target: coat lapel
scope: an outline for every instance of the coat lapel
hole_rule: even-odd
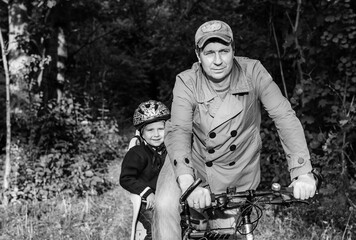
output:
[[[223,123],[229,120],[239,114],[243,109],[242,103],[239,101],[237,95],[227,94],[227,95],[224,100],[217,112],[214,118],[211,126],[211,130],[212,130],[219,126]]]

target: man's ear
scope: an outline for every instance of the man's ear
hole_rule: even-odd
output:
[[[200,51],[197,49],[196,48],[195,52],[199,63],[201,63],[200,55]]]

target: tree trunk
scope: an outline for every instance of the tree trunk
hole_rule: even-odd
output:
[[[51,57],[51,63],[50,61],[48,68],[44,69],[44,74],[42,86],[41,85],[43,92],[43,103],[45,107],[49,101],[53,99],[57,99],[57,102],[59,97],[57,96],[58,94],[57,90],[59,87],[57,82],[58,70],[57,64],[58,62],[58,48],[59,44],[58,39],[58,28],[52,28],[52,33],[49,39],[47,39],[46,50],[47,54]]]
[[[10,184],[9,178],[11,170],[10,149],[11,151],[11,115],[13,112],[17,114],[26,114],[26,110],[22,107],[30,104],[29,85],[25,78],[28,73],[28,67],[29,57],[25,50],[29,41],[29,34],[27,30],[28,22],[27,8],[25,0],[13,0],[8,2],[8,11],[9,15],[8,19],[9,29],[7,50],[6,48],[1,34],[1,39],[2,55],[6,77],[6,127],[7,131],[6,140],[6,155],[4,175],[3,190],[5,191],[9,188]],[[8,200],[5,193],[4,195],[3,204],[7,204]],[[12,106],[17,106],[15,110]],[[10,97],[13,100],[10,102]],[[13,98],[12,96],[17,96]]]
[[[58,84],[57,91],[57,103],[61,100],[63,92],[63,87],[65,83],[65,79],[66,61],[68,56],[67,52],[67,48],[65,36],[63,29],[60,26],[58,29],[58,37],[57,57],[57,86]]]
[[[45,107],[48,101],[55,99],[59,102],[61,100],[65,83],[65,79],[66,61],[68,57],[67,52],[67,44],[65,36],[65,29],[70,26],[68,20],[70,17],[70,2],[66,1],[59,1],[56,5],[51,8],[47,19],[49,20],[45,24],[50,27],[51,31],[50,38],[46,39],[45,38],[46,54],[51,57],[51,62],[49,63],[49,67],[44,70],[43,75],[43,84],[41,87],[43,90],[43,102]]]
[[[26,64],[28,60],[28,57],[24,50],[24,47],[29,40],[29,35],[27,29],[28,23],[27,8],[24,0],[14,0],[9,2],[8,8],[9,16],[8,23],[9,21],[9,34],[8,49],[9,69],[10,77],[12,77],[11,75],[17,76],[26,68]],[[20,81],[14,81],[15,84],[20,85]]]
[[[8,55],[7,54],[10,82],[11,96],[15,96],[12,101],[12,105],[17,106],[17,109],[11,109],[11,111],[17,110],[15,112],[19,113],[23,113],[25,111],[21,106],[30,104],[29,85],[28,81],[26,81],[26,77],[28,74],[28,65],[30,57],[28,55],[25,50],[28,46],[29,38],[29,34],[27,30],[28,24],[28,10],[25,4],[27,2],[23,0],[13,0],[9,1],[8,8],[9,15],[8,20],[9,27],[8,42],[8,49],[7,47]]]
[[[4,205],[7,205],[8,201],[7,196],[5,192],[9,187],[9,178],[11,170],[11,161],[10,157],[11,145],[11,124],[10,113],[11,115],[10,106],[10,80],[8,66],[7,60],[5,52],[5,46],[2,34],[1,27],[0,30],[0,40],[2,56],[3,64],[5,72],[6,84],[6,154],[4,170],[3,189],[3,201],[2,201]]]
[[[44,102],[45,104],[50,100],[55,98],[58,102],[62,99],[63,89],[65,82],[65,78],[66,60],[68,56],[67,53],[67,47],[65,39],[65,35],[63,29],[60,27],[55,27],[52,34],[51,39],[48,40],[48,45],[47,52],[51,57],[51,61],[48,68],[44,71],[43,85],[42,87],[44,94]]]

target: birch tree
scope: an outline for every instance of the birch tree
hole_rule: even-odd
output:
[[[3,193],[9,188],[10,184],[11,160],[11,115],[12,111],[10,103],[10,97],[13,93],[21,97],[16,99],[26,99],[27,94],[23,94],[22,87],[26,85],[23,80],[24,73],[28,59],[28,56],[21,46],[24,42],[28,41],[27,24],[27,8],[23,0],[14,0],[8,1],[9,25],[8,45],[6,49],[2,32],[0,34],[1,49],[6,81],[6,154],[4,170],[3,189]],[[3,203],[7,205],[8,201],[6,194],[3,194]],[[17,109],[14,111],[22,111],[21,109]]]
[[[6,83],[6,153],[4,170],[3,189],[3,193],[9,188],[9,178],[11,170],[11,162],[10,158],[11,144],[11,134],[10,103],[10,86],[9,88],[10,82],[9,74],[4,41],[1,28],[0,29],[0,39],[2,58],[5,73]],[[6,194],[3,194],[3,205],[8,203],[8,198],[7,200]]]

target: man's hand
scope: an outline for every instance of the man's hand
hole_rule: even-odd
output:
[[[154,208],[155,200],[155,195],[152,193],[148,195],[146,199],[146,209],[149,209]]]
[[[290,187],[293,187],[293,194],[295,198],[303,200],[310,198],[314,196],[316,191],[316,181],[312,173],[307,173],[309,174],[306,174],[298,176],[298,178],[291,183]]]
[[[187,200],[189,206],[198,210],[201,209],[203,209],[211,205],[211,198],[210,193],[208,189],[204,188],[198,186],[190,195],[187,199]]]
[[[211,205],[211,198],[209,190],[198,186],[196,189],[194,189],[192,193],[188,196],[187,201],[189,206],[198,210],[198,209],[202,209]],[[190,175],[189,174],[185,174],[178,177],[178,182],[183,194],[189,187],[194,182],[194,178]]]

